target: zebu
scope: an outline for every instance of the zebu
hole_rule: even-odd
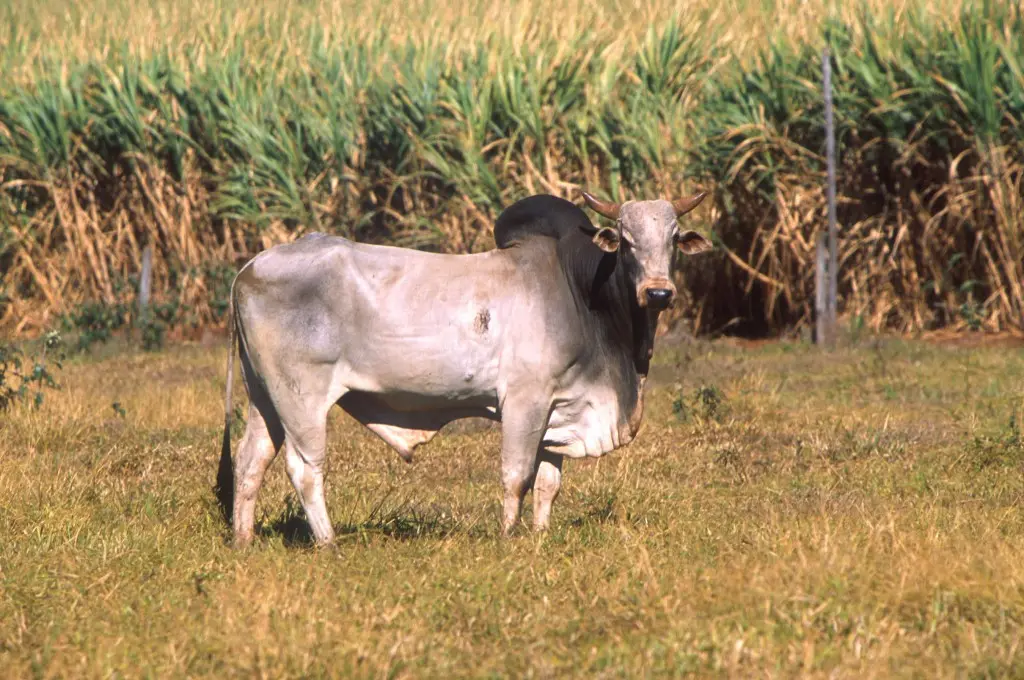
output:
[[[323,496],[327,414],[336,403],[411,462],[413,449],[431,439],[446,422],[477,415],[502,422],[501,473],[504,490],[503,529],[506,534],[517,524],[524,495],[533,486],[535,528],[546,529],[560,485],[562,457],[601,456],[629,443],[637,435],[643,412],[643,394],[659,314],[674,301],[673,269],[675,248],[692,255],[712,248],[709,240],[694,231],[680,231],[676,220],[702,202],[704,193],[685,199],[611,203],[583,194],[587,206],[614,223],[598,229],[576,205],[554,196],[533,196],[513,204],[498,217],[494,232],[497,248],[483,254],[447,255],[356,242],[316,233],[262,252],[241,268],[232,285],[225,430],[218,483],[222,503],[231,510],[236,545],[247,545],[253,538],[255,500],[266,470],[281,446],[285,447],[287,469],[318,543],[330,543],[334,536]],[[233,467],[230,448],[231,393],[235,336],[250,404],[246,429]]]

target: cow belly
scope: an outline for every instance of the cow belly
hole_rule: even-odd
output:
[[[543,446],[551,452],[577,458],[589,456],[599,457],[616,449],[628,442],[622,440],[620,407],[614,390],[590,385],[585,394],[556,400],[543,441]]]
[[[407,462],[411,462],[414,448],[431,440],[444,425],[454,420],[469,417],[483,417],[496,420],[496,405],[493,399],[483,398],[461,401],[439,400],[428,400],[418,395],[396,395],[349,392],[337,402],[341,407],[398,452]]]

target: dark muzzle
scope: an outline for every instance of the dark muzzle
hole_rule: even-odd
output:
[[[655,288],[646,290],[646,295],[648,306],[654,309],[659,310],[665,309],[671,304],[673,297],[673,292],[669,289]]]

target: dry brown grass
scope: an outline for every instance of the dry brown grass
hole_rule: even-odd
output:
[[[262,536],[250,551],[229,550],[212,494],[221,420],[222,352],[190,345],[159,354],[111,354],[72,361],[64,371],[64,386],[37,410],[17,408],[0,419],[0,665],[10,677],[211,676],[627,676],[692,673],[744,677],[999,677],[1024,673],[1020,642],[1024,620],[1024,525],[1020,513],[1024,460],[1019,424],[1024,413],[1024,349],[1017,343],[971,347],[886,340],[863,340],[828,356],[800,343],[694,343],[660,348],[645,427],[634,445],[596,463],[569,463],[550,534],[500,540],[496,431],[442,434],[408,467],[376,439],[339,414],[331,422],[328,504],[341,538],[337,552],[314,551],[279,462],[272,468],[260,501]],[[693,398],[701,386],[718,388],[725,401]]]
[[[984,328],[995,333],[1024,327],[1024,186],[1024,169],[1011,149],[995,148],[988,158],[977,159],[977,169],[961,177],[954,169],[953,176],[923,187],[924,195],[914,192],[879,212],[863,207],[881,192],[878,175],[857,179],[867,163],[854,148],[844,157],[845,167],[840,169],[846,192],[840,196],[839,285],[845,314],[874,330],[886,329],[907,333],[939,327],[962,331]],[[787,324],[811,325],[814,291],[816,238],[823,228],[827,208],[824,171],[819,169],[822,159],[796,159],[800,152],[787,160],[793,169],[779,178],[773,205],[739,212],[750,234],[741,232],[735,217],[730,220],[739,248],[724,244],[722,261],[715,263],[743,273],[746,293],[756,290],[766,318]],[[706,264],[690,277],[689,285],[706,298],[701,304],[715,305],[716,285],[702,286],[698,279],[709,274]],[[721,224],[722,210],[712,209],[709,223]],[[713,273],[719,283],[732,276],[720,270]],[[724,296],[729,304],[737,305],[732,296]],[[971,290],[980,283],[983,294]],[[802,312],[794,319],[793,310]]]

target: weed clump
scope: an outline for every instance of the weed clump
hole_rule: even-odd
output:
[[[22,347],[11,343],[0,343],[0,411],[6,410],[14,404],[20,402],[27,402],[38,408],[43,403],[45,391],[59,388],[53,371],[62,369],[63,345],[61,337],[56,331],[52,331],[45,336],[40,354],[31,359]]]
[[[717,387],[713,385],[700,385],[691,396],[686,396],[680,392],[673,401],[673,413],[680,422],[686,422],[692,419],[720,422],[727,412],[728,407],[724,393]]]
[[[991,467],[1024,467],[1024,437],[1016,414],[1012,414],[1005,425],[997,431],[992,433],[976,435],[968,448],[974,469],[979,470]]]

